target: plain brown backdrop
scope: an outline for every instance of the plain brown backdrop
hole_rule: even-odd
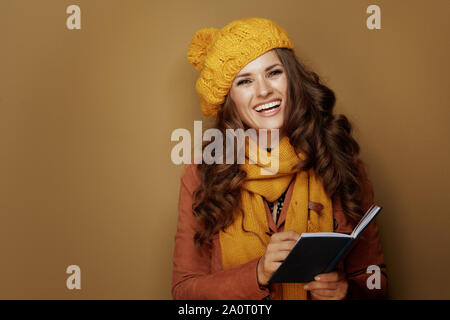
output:
[[[450,2],[446,0],[389,1],[311,0],[148,1],[2,0],[0,6],[0,299],[170,299],[173,241],[176,226],[179,179],[182,168],[171,163],[170,152],[175,143],[170,141],[172,131],[178,128],[193,130],[193,120],[203,120],[194,88],[197,72],[187,61],[186,52],[194,32],[203,27],[221,27],[233,20],[253,16],[269,18],[285,28],[295,43],[299,57],[321,75],[324,81],[337,94],[336,112],[345,114],[354,122],[356,136],[362,148],[361,155],[374,186],[376,203],[385,207],[378,219],[389,274],[390,294],[393,299],[450,299],[450,218],[448,206],[450,149],[449,62],[450,50],[448,42]],[[82,30],[67,30],[66,7],[72,4],[81,6]],[[81,290],[67,290],[65,269],[73,263],[81,267]],[[381,30],[368,30],[366,9],[372,3],[381,7]]]

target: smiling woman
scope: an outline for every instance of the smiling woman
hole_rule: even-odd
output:
[[[303,232],[332,232],[349,233],[367,209],[373,204],[373,190],[359,156],[359,146],[351,134],[351,125],[345,116],[332,114],[335,101],[334,92],[321,83],[319,76],[299,62],[294,51],[294,46],[284,29],[269,20],[261,18],[248,18],[232,22],[221,29],[209,28],[200,30],[195,33],[188,51],[188,60],[200,73],[196,86],[203,114],[216,117],[214,128],[226,136],[226,130],[254,129],[258,133],[254,141],[247,140],[243,148],[233,143],[233,154],[245,153],[247,163],[220,163],[187,165],[181,179],[178,223],[175,242],[172,294],[175,299],[308,299],[385,298],[387,284],[386,271],[376,223],[370,225],[336,271],[322,274],[310,283],[279,283],[268,285],[268,280],[288,254]],[[256,141],[260,152],[278,154],[279,168],[277,172],[268,176],[259,172],[266,165],[252,154],[249,146]],[[378,265],[383,275],[380,287],[374,291],[367,287],[367,267]],[[263,129],[270,133],[279,132],[281,139],[268,145],[260,144]]]

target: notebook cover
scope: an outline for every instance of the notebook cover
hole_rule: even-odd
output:
[[[351,238],[334,237],[326,236],[328,237],[320,237],[302,238],[295,246],[279,268],[274,273],[268,283],[303,283],[313,281],[315,276],[324,272],[333,260],[348,243],[353,241]]]

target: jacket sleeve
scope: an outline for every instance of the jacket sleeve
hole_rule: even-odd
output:
[[[383,299],[387,298],[387,271],[381,246],[377,224],[374,220],[360,236],[353,247],[344,260],[344,267],[347,277],[349,285],[347,298],[352,299]],[[360,169],[364,195],[363,202],[363,210],[367,210],[374,202],[374,194],[372,184],[368,178],[364,166],[361,161]]]
[[[173,262],[172,295],[174,299],[216,299],[237,300],[242,299],[253,300],[265,298],[270,292],[266,289],[260,289],[257,280],[257,264],[259,259],[252,260],[247,263],[225,270],[213,266],[220,258],[214,256],[213,250],[203,247],[200,252],[195,248],[193,237],[200,227],[192,212],[193,194],[200,182],[196,172],[196,165],[187,165],[182,175],[180,189],[178,209],[178,220],[175,238],[175,245]]]

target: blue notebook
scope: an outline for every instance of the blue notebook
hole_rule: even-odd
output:
[[[277,270],[273,274],[268,283],[303,283],[313,281],[316,275],[333,271],[336,267],[340,260],[364,230],[380,211],[382,207],[374,205],[368,209],[351,234],[321,232],[315,233],[303,233],[292,250]]]

